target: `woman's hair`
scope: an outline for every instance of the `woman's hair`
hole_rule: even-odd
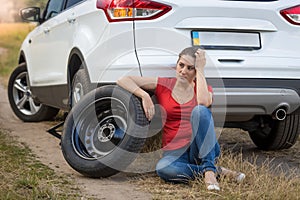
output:
[[[194,58],[196,58],[195,54],[198,49],[200,49],[200,47],[188,47],[184,49],[180,52],[179,57],[177,61],[178,64],[178,62],[181,57],[181,56],[186,55],[188,55]]]

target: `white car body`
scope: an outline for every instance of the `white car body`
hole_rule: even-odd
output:
[[[161,76],[174,76],[174,68],[177,56],[181,49],[192,45],[191,31],[204,31],[212,33],[205,39],[211,38],[207,43],[225,44],[229,42],[243,43],[245,34],[258,33],[261,48],[254,50],[221,50],[207,49],[207,58],[206,74],[207,78],[271,79],[299,79],[300,75],[300,47],[297,43],[300,39],[299,26],[290,23],[279,14],[281,10],[300,4],[300,1],[291,1],[287,2],[282,0],[262,2],[258,1],[222,1],[218,0],[202,1],[183,1],[179,0],[173,1],[159,1],[172,7],[171,11],[156,19],[131,21],[109,22],[104,12],[96,7],[97,0],[84,0],[77,5],[63,11],[56,16],[44,22],[28,35],[21,49],[25,56],[30,77],[30,86],[37,87],[63,85],[68,85],[68,65],[71,51],[75,48],[79,50],[84,57],[91,83],[115,83],[117,79],[124,75]],[[213,35],[219,32],[227,32],[229,36],[219,35]],[[201,44],[207,42],[201,38]],[[287,112],[295,111],[294,107]]]
[[[42,18],[42,23],[35,28],[26,38],[21,48],[20,63],[25,61],[28,70],[30,85],[33,94],[41,103],[62,109],[70,109],[70,98],[73,76],[79,68],[83,68],[86,72],[92,85],[99,86],[116,83],[117,79],[125,75],[148,76],[173,76],[178,54],[183,48],[194,45],[199,45],[206,49],[207,61],[205,72],[208,81],[214,88],[215,101],[213,107],[215,113],[221,115],[226,113],[226,123],[230,126],[252,130],[252,124],[241,125],[234,122],[248,122],[256,116],[273,116],[279,120],[283,120],[286,115],[299,113],[300,93],[300,0],[177,0],[155,1],[166,10],[163,11],[130,7],[131,4],[148,3],[152,5],[154,1],[140,0],[83,0],[70,7],[63,9],[48,19]],[[122,17],[114,16],[114,12],[123,11],[127,4],[129,5],[126,12],[129,16]],[[130,16],[135,10],[146,10],[145,15]],[[279,110],[282,116],[276,116]],[[281,13],[288,9],[286,14]],[[115,5],[114,10],[109,9]]]

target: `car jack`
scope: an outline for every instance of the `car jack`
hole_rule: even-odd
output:
[[[51,134],[53,136],[59,139],[61,139],[62,133],[64,131],[60,128],[63,127],[65,120],[68,114],[68,112],[64,112],[63,115],[63,120],[61,122],[47,130],[47,132]]]
[[[47,130],[47,132],[51,134],[53,136],[59,139],[61,139],[62,131],[61,129],[58,129],[64,125],[64,121],[63,121],[58,124],[54,126]]]

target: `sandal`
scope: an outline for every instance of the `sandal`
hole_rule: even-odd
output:
[[[246,175],[243,173],[239,172],[235,179],[237,179],[235,180],[239,183],[243,181],[245,179]]]
[[[224,177],[228,177],[235,180],[235,181],[239,183],[243,181],[245,179],[246,175],[244,173],[240,172],[233,171],[223,167],[220,167],[221,175],[226,176]]]
[[[213,190],[220,191],[220,187],[219,184],[216,179],[215,174],[213,171],[207,171],[206,173],[205,171],[204,177],[204,181],[206,185],[207,189],[207,190],[211,191]]]
[[[219,184],[208,184],[207,186],[207,190],[212,191],[212,190],[219,191],[220,191],[220,189]]]

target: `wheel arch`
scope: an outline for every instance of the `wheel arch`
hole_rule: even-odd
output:
[[[67,69],[68,67],[68,84],[70,85],[71,82],[74,76],[79,69],[85,68],[83,64],[84,64],[84,57],[80,50],[77,48],[73,48],[75,49],[72,49],[69,55],[68,64]]]
[[[73,48],[70,53],[69,55],[68,62],[68,67],[67,65],[68,74],[67,72],[68,78],[67,76],[68,84],[69,102],[69,104],[71,104],[71,100],[72,82],[74,76],[78,70],[83,69],[85,70],[89,80],[90,82],[90,79],[87,67],[86,66],[85,59],[83,55],[79,49],[77,48]]]
[[[25,63],[26,63],[26,57],[24,51],[21,51],[19,56],[18,63],[18,64]]]

